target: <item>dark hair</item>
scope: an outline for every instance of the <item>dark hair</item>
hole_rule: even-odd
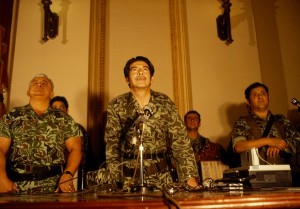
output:
[[[50,101],[50,103],[51,107],[53,103],[57,101],[63,102],[66,108],[68,109],[69,106],[67,101],[65,97],[61,96],[57,96],[53,97]]]
[[[201,121],[201,117],[200,113],[199,113],[195,110],[191,110],[187,112],[184,117],[184,121],[186,122],[186,118],[188,114],[197,114],[197,115],[199,119],[199,121]]]
[[[129,59],[125,65],[124,70],[124,75],[126,79],[129,75],[130,67],[130,65],[133,63],[137,61],[142,61],[146,63],[149,67],[151,78],[154,74],[154,67],[153,65],[148,58],[141,56],[137,56],[137,57]]]
[[[258,82],[254,82],[256,83],[253,83],[247,87],[244,93],[245,94],[245,98],[249,101],[250,101],[250,94],[252,90],[258,87],[263,87],[267,93],[268,95],[269,93],[268,87],[264,84]]]

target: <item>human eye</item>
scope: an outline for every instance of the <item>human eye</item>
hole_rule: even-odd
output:
[[[132,72],[136,72],[138,69],[139,68],[133,67],[129,70]]]
[[[149,68],[147,67],[143,67],[143,71],[147,72],[148,70],[149,72]]]
[[[252,93],[251,96],[255,98],[259,95],[256,93]]]
[[[47,85],[51,85],[50,84],[48,81],[44,81],[43,84]]]
[[[31,82],[31,85],[37,85],[39,83],[35,80]]]
[[[261,94],[264,96],[268,95],[267,94],[267,92],[263,91]]]

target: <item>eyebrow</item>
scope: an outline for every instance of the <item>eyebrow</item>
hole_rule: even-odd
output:
[[[45,83],[51,86],[52,90],[53,89],[53,85],[52,85],[51,81],[50,81],[47,79],[42,79],[40,80],[36,78],[32,80],[29,84],[29,85],[33,85],[31,84],[41,81],[39,82]]]
[[[129,69],[141,68],[145,68],[149,69],[149,67],[147,66],[137,67],[139,66],[134,66]]]

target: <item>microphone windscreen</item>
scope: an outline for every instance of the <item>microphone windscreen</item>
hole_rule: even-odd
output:
[[[291,103],[295,105],[297,105],[299,103],[297,99],[296,98],[292,98]]]

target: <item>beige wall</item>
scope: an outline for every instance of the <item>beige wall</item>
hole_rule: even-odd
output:
[[[140,55],[148,57],[151,60],[155,67],[155,71],[154,80],[152,88],[157,91],[161,91],[173,98],[172,83],[172,74],[171,51],[169,17],[168,6],[168,0],[150,0],[110,0],[108,4],[108,32],[107,36],[108,46],[108,73],[109,89],[108,87],[109,100],[122,93],[130,91],[124,79],[123,68],[127,60],[133,57]]]
[[[188,0],[187,2],[189,30],[189,39],[191,60],[193,105],[193,109],[199,111],[202,116],[202,120],[201,133],[214,141],[221,142],[225,147],[229,140],[228,134],[230,133],[233,123],[241,113],[244,113],[243,102],[243,89],[250,83],[254,81],[261,81],[258,52],[253,18],[251,0],[239,1],[232,1],[231,14],[232,35],[234,40],[233,44],[227,45],[217,37],[216,22],[216,17],[222,13],[220,2],[207,0],[198,1]]]
[[[269,85],[271,89],[271,97],[272,101],[271,108],[276,112],[287,114],[289,109],[294,108],[290,102],[292,97],[300,98],[299,86],[300,78],[300,72],[299,68],[300,64],[299,54],[300,44],[300,30],[299,26],[300,20],[299,13],[300,5],[300,1],[296,0],[279,0],[275,1],[267,0],[262,1],[258,0],[254,0],[254,10],[257,33],[261,67],[263,81]]]
[[[55,85],[55,94],[64,96],[68,99],[70,108],[69,112],[76,121],[84,125],[86,124],[87,106],[88,47],[89,39],[89,1],[85,0],[68,1],[60,0],[52,0],[51,10],[60,16],[59,25],[59,34],[56,38],[45,43],[41,42],[43,35],[43,9],[40,0],[21,0],[19,4],[19,9],[16,39],[16,43],[12,76],[10,102],[10,109],[16,106],[24,105],[28,103],[28,98],[26,94],[29,81],[35,75],[39,73],[45,73],[52,79]]]
[[[251,83],[255,81],[263,81],[271,87],[272,110],[286,114],[291,109],[296,109],[289,103],[292,96],[300,99],[300,93],[298,89],[300,79],[299,70],[300,33],[299,29],[300,13],[300,2],[296,0],[232,0],[231,15],[232,33],[234,42],[229,46],[217,38],[216,25],[216,17],[222,13],[220,0],[186,0],[188,44],[190,60],[193,108],[201,112],[203,121],[201,129],[202,134],[226,146],[229,140],[229,135],[234,121],[245,112],[243,91]],[[30,78],[37,73],[45,72],[55,81],[56,94],[67,96],[70,102],[70,114],[79,122],[86,126],[88,71],[89,23],[89,13],[90,0],[52,0],[52,10],[60,15],[59,37],[41,45],[40,41],[42,36],[42,12],[40,0],[21,0],[20,3],[15,52],[12,81],[10,108],[27,103],[26,89]],[[147,56],[153,63],[156,69],[153,89],[167,94],[173,99],[172,61],[170,25],[168,0],[108,0],[107,4],[106,57],[106,69],[107,93],[109,100],[122,93],[127,92],[128,88],[124,80],[122,69],[128,59],[138,55]]]

